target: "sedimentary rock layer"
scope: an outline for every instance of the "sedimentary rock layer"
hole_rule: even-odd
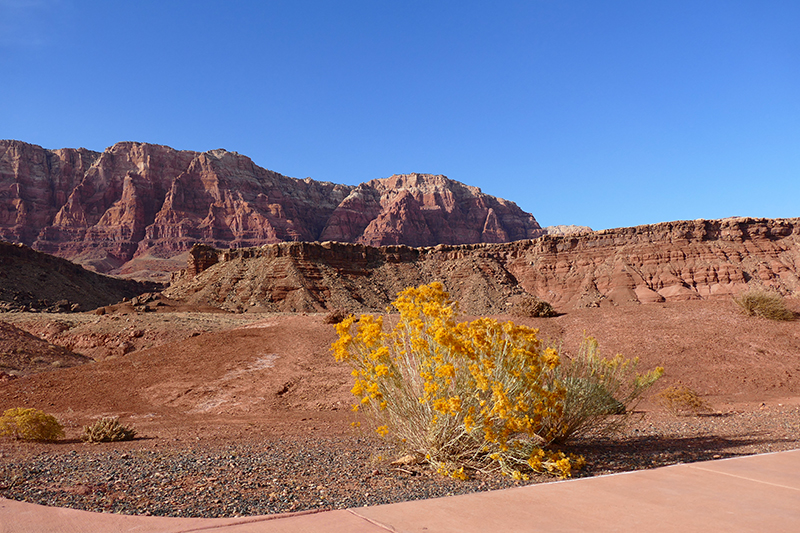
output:
[[[201,153],[175,150],[166,146],[129,142],[117,143],[101,153],[82,149],[49,150],[19,141],[0,141],[0,240],[22,243],[44,252],[69,259],[101,272],[132,274],[137,270],[174,270],[168,259],[190,249],[197,242],[221,248],[239,248],[286,241],[334,241],[361,243],[375,246],[398,244],[418,246],[510,241],[533,238],[545,233],[532,216],[510,202],[484,194],[479,190],[438,175],[411,174],[373,180],[356,187],[290,178],[262,168],[243,155],[219,149]]]
[[[402,288],[440,280],[469,314],[502,313],[532,295],[562,308],[645,303],[731,296],[756,283],[792,296],[800,291],[800,219],[737,219],[682,221],[564,236],[553,235],[503,244],[441,245],[434,247],[383,246],[373,247],[359,244],[323,243],[281,243],[255,248],[223,251],[201,246],[192,251],[189,266],[165,293],[172,298],[215,305],[232,310],[317,311],[333,308],[382,311]]]

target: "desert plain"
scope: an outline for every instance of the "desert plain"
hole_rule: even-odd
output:
[[[0,410],[23,405],[53,413],[65,426],[66,438],[56,443],[34,443],[4,439],[0,443],[0,496],[32,502],[100,511],[177,516],[230,516],[359,506],[506,487],[521,483],[501,476],[477,475],[465,482],[443,477],[419,465],[393,464],[401,452],[366,426],[356,429],[351,424],[362,419],[352,412],[350,367],[334,361],[329,348],[337,336],[325,313],[216,313],[184,311],[140,312],[125,306],[105,314],[8,313],[2,317],[15,328],[19,343],[30,343],[23,330],[45,341],[35,357],[38,365],[51,368],[0,383]],[[575,309],[547,319],[497,315],[538,329],[541,338],[560,343],[565,355],[576,349],[585,332],[596,337],[604,354],[639,358],[642,370],[662,366],[667,370],[620,432],[607,438],[572,441],[562,450],[585,455],[588,465],[574,476],[589,476],[686,462],[797,448],[800,430],[800,330],[796,321],[773,321],[744,315],[730,297],[721,299]],[[80,441],[82,427],[103,416],[116,416],[137,430],[136,440],[88,445]],[[678,417],[658,401],[657,392],[673,384],[683,384],[699,393],[708,407],[699,413]],[[93,362],[66,368],[61,344],[93,355]],[[13,347],[8,332],[3,340],[6,352]],[[539,476],[528,482],[551,482],[553,477]],[[797,301],[788,301],[797,313]]]

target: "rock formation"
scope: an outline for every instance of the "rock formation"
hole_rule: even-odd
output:
[[[594,231],[590,227],[586,226],[572,225],[556,225],[543,228],[547,235],[571,235],[581,233],[586,233]]]
[[[82,149],[49,150],[19,141],[0,141],[0,240],[22,243],[44,252],[63,257],[101,272],[143,277],[150,271],[175,270],[175,262],[170,259],[189,250],[197,242],[220,248],[242,248],[277,242],[334,240],[372,245],[404,244],[418,246],[507,241],[532,238],[545,234],[533,217],[513,203],[484,194],[479,190],[437,175],[413,174],[373,180],[355,187],[286,177],[259,167],[243,155],[223,150],[204,152],[179,151],[165,146],[129,142],[117,143],[100,153]]]
[[[312,311],[340,308],[356,311],[382,311],[404,287],[441,280],[466,312],[476,314],[504,313],[531,296],[550,302],[560,309],[724,297],[738,293],[757,283],[788,295],[800,293],[800,219],[739,219],[683,221],[562,236],[549,235],[536,239],[501,244],[443,245],[419,248],[398,245],[374,247],[359,244],[323,243],[282,243],[247,249],[216,251],[201,246],[192,251],[189,266],[164,293],[169,297],[194,303],[215,305],[229,310]]]

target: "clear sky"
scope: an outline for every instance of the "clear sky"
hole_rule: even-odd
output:
[[[167,1],[0,0],[0,138],[23,140],[49,148],[82,147],[100,151],[118,141],[140,141],[199,151],[221,148],[245,154],[261,166],[289,176],[352,184],[397,173],[439,173],[515,202],[545,225],[576,224],[601,229],[674,220],[733,216],[800,217],[800,1],[631,0],[423,1],[403,0]]]

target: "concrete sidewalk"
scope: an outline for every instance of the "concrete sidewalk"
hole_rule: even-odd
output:
[[[0,499],[0,532],[99,532],[186,532],[205,531],[231,533],[322,532],[383,533],[388,532],[561,532],[566,531],[667,532],[800,532],[800,453],[799,449],[785,452],[665,467],[651,470],[521,487],[512,489],[427,500],[315,513],[222,519],[163,518],[102,514],[42,506]]]

